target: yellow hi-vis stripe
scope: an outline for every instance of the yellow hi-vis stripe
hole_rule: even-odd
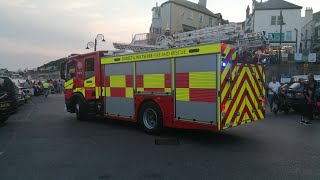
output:
[[[84,81],[84,87],[89,87],[90,88],[95,87],[95,77],[92,77]]]
[[[119,76],[110,76],[110,87],[125,88],[126,86],[126,80],[125,75],[121,75]]]
[[[190,95],[189,88],[176,88],[176,100],[181,101],[190,101]]]
[[[165,75],[163,74],[145,74],[144,77],[144,88],[165,88]]]
[[[192,88],[214,88],[212,89],[216,88],[216,72],[190,72],[189,75],[189,87]]]
[[[64,85],[65,89],[73,89],[73,85],[74,85],[73,79],[70,80],[66,82],[65,83]]]
[[[133,98],[133,88],[126,88],[126,98]]]

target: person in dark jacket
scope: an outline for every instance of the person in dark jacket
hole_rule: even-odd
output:
[[[315,99],[315,97],[314,99],[317,83],[318,82],[314,79],[314,75],[311,73],[309,74],[308,75],[308,81],[303,82],[304,86],[304,90],[305,100],[306,103],[303,109],[303,111],[301,123],[305,125],[310,125],[312,124],[313,116],[313,103]]]

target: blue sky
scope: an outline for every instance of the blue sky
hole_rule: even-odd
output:
[[[10,70],[15,70],[28,68],[31,69],[53,60],[66,56],[73,53],[85,53],[90,51],[85,49],[87,42],[93,41],[97,34],[101,33],[104,35],[107,42],[98,44],[98,49],[113,49],[111,42],[130,42],[133,34],[148,32],[151,21],[151,9],[157,3],[162,4],[166,0],[138,0],[134,1],[122,0],[60,0],[0,0],[0,42],[1,46],[0,51],[0,68],[6,67]],[[227,5],[225,1],[211,0],[207,0],[207,8],[216,13],[221,13],[225,19],[235,22],[239,22],[245,20],[245,12],[247,5],[251,6],[252,0],[228,0]],[[315,13],[320,11],[320,3],[316,0],[287,0],[290,2],[304,7],[301,14],[304,14],[305,7],[313,7]],[[198,2],[198,0],[190,0],[193,2]]]

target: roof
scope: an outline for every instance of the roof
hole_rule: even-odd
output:
[[[205,7],[198,5],[200,4],[195,3],[185,0],[169,0],[165,2],[160,6],[164,6],[162,5],[172,3],[191,9],[192,9],[205,14],[211,16],[219,18],[220,16],[220,14],[215,14]]]
[[[320,21],[320,11],[313,14],[313,20],[318,21]]]
[[[268,10],[285,9],[302,9],[302,7],[291,3],[283,0],[268,0],[268,1],[260,3],[256,1],[255,4],[254,10]]]

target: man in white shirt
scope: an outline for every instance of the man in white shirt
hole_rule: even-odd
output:
[[[278,91],[281,86],[281,84],[277,81],[276,80],[276,76],[275,78],[273,75],[272,80],[268,85],[268,89],[269,89],[268,93],[270,108],[271,113],[273,109],[274,96],[279,93],[278,92]]]

